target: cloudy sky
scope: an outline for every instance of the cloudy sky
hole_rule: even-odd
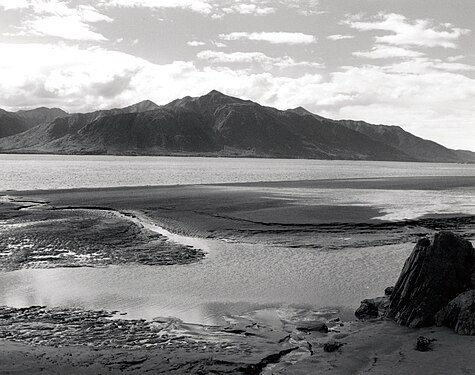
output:
[[[46,106],[77,112],[128,105],[146,99],[162,104],[186,95],[199,96],[213,89],[283,109],[302,106],[315,113],[335,119],[361,119],[369,122],[400,125],[410,132],[454,148],[475,149],[475,2],[471,0],[149,0],[0,0],[0,107],[9,110]]]

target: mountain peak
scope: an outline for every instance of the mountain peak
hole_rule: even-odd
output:
[[[288,112],[291,112],[301,116],[311,116],[318,119],[322,119],[327,120],[327,119],[321,116],[315,114],[309,111],[303,107],[301,106],[300,106],[293,109],[289,109]]]
[[[214,101],[224,101],[228,102],[233,101],[240,102],[245,101],[241,99],[233,96],[227,95],[221,92],[216,90],[211,90],[208,94],[204,95],[197,99],[210,99]]]
[[[217,90],[214,89],[212,90],[207,94],[203,96],[220,96],[224,97],[228,96],[226,95],[221,92]]]
[[[157,109],[161,107],[152,101],[148,100],[144,100],[142,101],[125,108],[131,112],[143,112]]]
[[[52,113],[60,115],[60,114],[65,115],[69,114],[68,113],[61,109],[56,107],[51,107],[53,108],[43,106],[41,107],[24,110],[19,110],[15,113],[20,114],[24,114],[43,113]]]
[[[299,114],[304,114],[313,115],[313,113],[312,113],[303,107],[301,106],[295,108],[293,109],[288,110],[290,111]]]

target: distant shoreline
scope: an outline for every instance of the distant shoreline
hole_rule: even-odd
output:
[[[8,151],[0,150],[0,155],[40,155],[63,156],[104,156],[145,157],[180,157],[189,158],[193,157],[204,158],[220,158],[243,159],[261,159],[284,160],[307,160],[342,161],[379,162],[410,163],[448,164],[474,165],[475,162],[468,161],[464,162],[456,161],[446,161],[442,162],[438,161],[424,161],[415,159],[413,160],[362,159],[320,158],[283,156],[261,155],[235,154],[203,153],[182,153],[178,152],[150,153],[142,152],[112,153],[106,152],[102,153],[98,152],[70,153],[66,152],[62,153],[58,152],[40,151],[34,151],[28,152],[28,150]]]

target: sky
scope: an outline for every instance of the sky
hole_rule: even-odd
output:
[[[399,125],[409,132],[452,148],[475,150],[475,0],[140,0],[0,0],[0,108],[12,111],[42,106],[62,108],[72,113],[126,106],[147,99],[161,105],[185,96],[201,96],[214,89],[224,93],[282,109],[301,107],[328,118],[362,120],[377,124]]]

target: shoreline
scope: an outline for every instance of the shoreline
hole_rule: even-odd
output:
[[[373,162],[409,163],[417,164],[420,163],[443,164],[453,164],[470,165],[475,163],[471,161],[453,161],[435,162],[428,160],[411,159],[403,160],[365,159],[354,158],[352,159],[324,158],[292,156],[275,156],[264,154],[258,154],[244,153],[240,154],[223,152],[197,153],[166,152],[162,153],[146,153],[134,152],[126,153],[122,152],[114,153],[86,152],[82,153],[78,152],[64,153],[59,152],[55,153],[54,152],[37,150],[29,152],[28,148],[21,150],[0,150],[0,155],[35,155],[58,156],[95,156],[126,157],[163,157],[204,158],[213,158],[218,159],[222,158],[237,159],[258,159],[281,160],[312,160],[335,161],[350,161]],[[472,152],[469,150],[455,150],[458,151],[467,151]]]

